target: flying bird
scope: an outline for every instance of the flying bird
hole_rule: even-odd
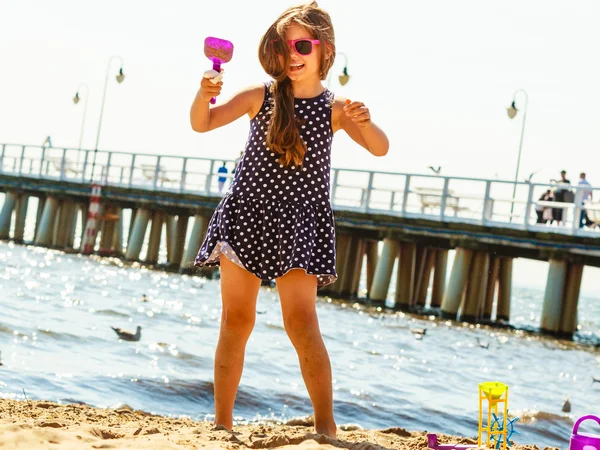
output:
[[[434,167],[432,166],[428,166],[428,168],[432,170],[434,173],[439,174],[441,170],[441,166]]]
[[[119,328],[111,327],[119,337],[120,339],[128,341],[139,341],[141,337],[141,326],[137,326],[135,334],[129,331]]]

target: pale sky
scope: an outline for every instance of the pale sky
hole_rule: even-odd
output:
[[[426,173],[428,165],[441,165],[443,175],[514,178],[523,115],[510,121],[505,113],[516,89],[526,89],[529,99],[520,179],[535,171],[542,171],[534,180],[543,183],[566,167],[572,180],[585,168],[592,184],[596,178],[595,167],[600,167],[600,61],[598,57],[600,1],[525,0],[494,2],[458,0],[394,1],[394,11],[389,10],[390,0],[322,0],[319,4],[330,12],[335,25],[337,50],[347,55],[351,81],[343,88],[336,79],[345,62],[341,54],[334,65],[331,90],[368,104],[374,119],[388,134],[392,145],[386,158],[375,158],[340,133],[335,136],[333,166]],[[285,0],[263,0],[259,2],[220,0],[210,7],[208,2],[187,0],[155,1],[0,0],[0,142],[39,144],[50,134],[55,146],[78,147],[83,101],[76,106],[70,101],[80,83],[87,83],[91,92],[83,147],[94,148],[107,61],[112,54],[123,57],[126,80],[119,86],[113,78],[120,66],[113,61],[99,149],[235,159],[245,144],[248,122],[246,117],[225,128],[201,136],[189,128],[189,109],[203,72],[211,66],[203,54],[203,39],[209,35],[230,39],[236,45],[233,60],[227,64],[222,100],[248,84],[266,80],[256,56],[260,36],[285,7],[297,2]],[[523,97],[517,97],[517,106],[524,106]]]
[[[584,169],[593,185],[600,176],[600,81],[600,61],[598,57],[600,0],[506,0],[495,2],[476,0],[369,0],[322,0],[318,3],[330,12],[335,28],[338,53],[330,88],[341,95],[364,102],[370,108],[374,121],[387,132],[391,145],[387,157],[374,158],[340,131],[333,142],[333,166],[403,172],[428,173],[427,165],[442,166],[442,175],[514,178],[523,110],[511,121],[505,113],[517,89],[525,89],[529,97],[520,180],[539,170],[533,181],[546,182],[564,168],[573,182]],[[203,39],[210,35],[231,40],[236,45],[232,61],[227,64],[221,101],[247,85],[267,80],[256,55],[260,37],[281,12],[295,1],[281,0],[244,1],[152,0],[0,0],[0,143],[41,144],[49,134],[55,146],[78,147],[84,101],[75,106],[71,100],[81,82],[89,85],[89,103],[83,147],[94,148],[107,63],[112,54],[123,57],[126,79],[120,86],[114,79],[119,67],[117,60],[112,64],[99,149],[234,159],[244,147],[248,129],[248,118],[207,134],[194,133],[189,126],[189,109],[203,72],[211,67],[203,52]],[[542,287],[548,270],[546,264],[519,261],[528,265]],[[341,52],[347,56],[350,82],[342,88],[336,78],[345,65]],[[589,270],[586,285],[592,289],[591,275],[597,271]],[[517,107],[524,107],[524,97],[517,97]]]

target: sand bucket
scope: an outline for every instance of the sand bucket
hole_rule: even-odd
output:
[[[585,433],[578,433],[579,426],[583,421],[588,420],[595,420],[600,426],[600,418],[596,416],[592,415],[587,415],[578,419],[574,425],[569,448],[571,450],[600,450],[600,435],[597,435]]]

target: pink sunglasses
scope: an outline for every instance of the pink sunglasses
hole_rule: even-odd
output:
[[[293,48],[296,53],[303,56],[307,56],[311,54],[313,50],[315,44],[320,44],[320,40],[310,39],[298,39],[294,40],[288,40],[287,42],[289,46]],[[285,49],[281,40],[277,39],[272,41],[274,52],[279,55],[281,55],[284,53]]]

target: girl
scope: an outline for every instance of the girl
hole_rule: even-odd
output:
[[[330,155],[333,134],[342,129],[355,141],[376,156],[386,155],[389,144],[386,135],[372,122],[368,108],[362,102],[349,102],[334,95],[322,85],[335,58],[334,32],[329,14],[313,3],[288,8],[270,27],[262,38],[259,47],[259,60],[265,71],[275,81],[249,87],[218,106],[209,109],[210,98],[220,95],[222,83],[204,78],[191,108],[191,125],[196,132],[206,132],[228,124],[244,115],[250,117],[250,131],[243,156],[235,172],[232,185],[218,206],[209,224],[205,240],[195,261],[196,265],[221,265],[222,316],[214,368],[215,424],[231,429],[234,403],[242,372],[246,344],[255,323],[256,302],[261,280],[275,279],[280,298],[285,329],[298,355],[301,371],[313,407],[316,432],[335,438],[336,428],[333,413],[331,365],[320,331],[316,311],[317,288],[336,281],[334,220],[330,203]]]

